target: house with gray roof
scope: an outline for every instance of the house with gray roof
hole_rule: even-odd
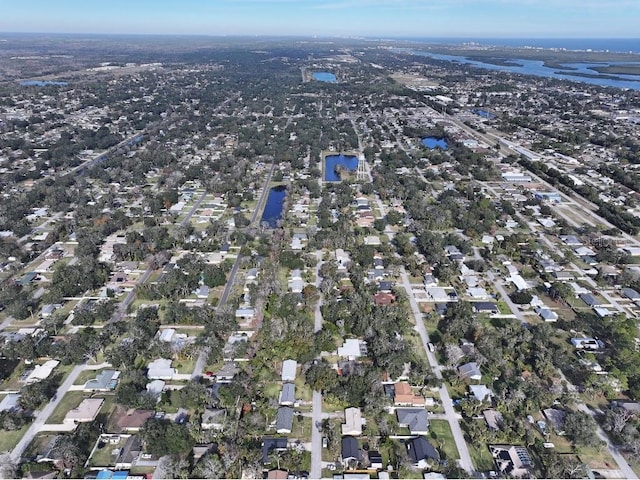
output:
[[[106,392],[111,391],[115,389],[117,385],[120,373],[120,371],[116,370],[103,370],[93,379],[86,382],[83,389],[86,392],[95,391],[99,391]]]
[[[352,461],[358,462],[362,460],[362,454],[359,447],[357,439],[351,436],[346,436],[342,438],[341,445],[341,453],[342,461],[345,463]]]
[[[437,463],[440,459],[439,451],[424,437],[420,436],[412,439],[406,442],[407,452],[414,466],[420,468],[426,468],[430,466],[430,464]]]
[[[295,384],[291,383],[285,383],[282,388],[279,399],[279,404],[285,406],[292,406],[295,402]]]
[[[427,434],[429,425],[428,414],[424,408],[396,408],[396,414],[399,426],[408,428],[411,434]]]
[[[293,420],[294,412],[293,408],[288,406],[282,406],[278,408],[276,420],[276,432],[281,434],[286,433],[291,433],[293,424]]]
[[[466,379],[475,380],[481,380],[482,376],[481,372],[476,362],[469,362],[469,363],[462,365],[458,367],[458,372],[461,377]]]

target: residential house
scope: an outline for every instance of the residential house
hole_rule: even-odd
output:
[[[548,408],[542,411],[547,420],[552,426],[557,435],[565,435],[564,425],[567,413],[563,410],[552,408]]]
[[[554,322],[558,320],[558,314],[546,307],[537,307],[533,310],[546,322]]]
[[[342,249],[336,249],[335,254],[336,259],[338,266],[338,270],[347,270],[351,264],[350,254]]]
[[[358,339],[346,339],[342,346],[338,348],[337,352],[339,357],[345,357],[351,360],[355,360],[367,354],[366,342]]]
[[[292,407],[282,406],[278,408],[276,419],[276,432],[280,434],[291,433],[293,424],[294,411]]]
[[[621,293],[627,298],[635,302],[636,301],[640,300],[640,293],[631,288],[622,288]]]
[[[124,415],[118,415],[116,418],[116,423],[121,432],[138,432],[148,419],[153,417],[155,412],[152,410],[128,409]]]
[[[105,370],[100,373],[93,379],[86,382],[83,389],[85,392],[98,391],[104,392],[113,391],[116,387],[119,379],[120,371],[116,370]]]
[[[604,346],[602,341],[589,337],[575,337],[570,339],[570,341],[574,348],[578,349],[593,350],[599,350]]]
[[[266,465],[272,462],[270,458],[271,453],[275,451],[282,452],[287,450],[288,442],[288,438],[274,437],[264,437],[262,443],[262,463]]]
[[[481,402],[489,401],[490,402],[494,395],[491,389],[484,385],[469,385],[468,387],[470,392],[470,396],[475,400]]]
[[[423,408],[397,408],[396,413],[399,426],[408,428],[411,434],[422,435],[426,435],[428,432],[429,423],[427,411]]]
[[[483,415],[487,424],[488,428],[495,431],[499,431],[501,429],[503,422],[503,416],[499,411],[491,409],[483,410]]]
[[[226,409],[217,409],[205,408],[204,412],[203,412],[200,424],[203,430],[223,430],[227,413]]]
[[[584,303],[591,307],[596,307],[604,305],[593,295],[591,294],[582,294],[578,296],[583,300]]]
[[[117,469],[129,469],[136,465],[142,454],[142,439],[137,435],[133,435],[128,438],[123,448],[120,449],[114,463],[114,467]]]
[[[358,441],[355,437],[351,436],[343,436],[341,443],[341,452],[342,462],[346,464],[351,461],[352,462],[358,462],[362,461],[362,454],[359,447]]]
[[[35,367],[33,371],[26,377],[25,382],[26,384],[30,384],[39,382],[48,378],[54,369],[58,366],[60,362],[56,360],[49,360],[41,365]]]
[[[16,393],[10,393],[5,395],[0,404],[0,412],[11,411],[15,410],[20,407],[18,401],[22,394]]]
[[[482,376],[481,372],[476,362],[469,362],[469,363],[462,365],[458,367],[458,373],[461,378],[473,380],[477,381],[481,380]]]
[[[64,418],[63,423],[68,424],[72,424],[86,422],[91,422],[95,419],[101,408],[104,402],[104,398],[87,398],[82,401],[79,406],[69,411]]]
[[[507,475],[513,477],[529,477],[531,474],[530,470],[533,465],[531,458],[525,447],[509,445],[491,445],[490,450],[494,459],[497,469],[502,475]]]
[[[282,370],[281,381],[284,382],[295,382],[296,377],[297,365],[297,361],[289,359],[283,362],[282,366]]]
[[[391,304],[395,302],[396,301],[396,297],[395,295],[390,293],[379,292],[374,295],[374,303],[378,306],[386,306]]]
[[[236,362],[225,362],[219,370],[215,372],[216,382],[219,383],[230,383],[236,375],[240,370]]]
[[[279,398],[279,405],[286,406],[293,406],[295,402],[295,383],[284,383],[281,390]]]
[[[358,436],[362,434],[362,430],[363,420],[361,412],[359,408],[354,407],[350,407],[345,409],[344,413],[345,417],[345,422],[342,426],[342,435]]]
[[[170,380],[178,373],[176,369],[171,367],[172,360],[160,358],[155,360],[148,365],[147,377],[150,379]]]
[[[477,313],[483,313],[498,314],[499,310],[497,304],[493,302],[473,302],[472,305],[473,311]]]
[[[440,457],[438,450],[424,437],[420,436],[419,437],[413,438],[406,442],[407,453],[414,467],[424,469],[435,463],[439,463]]]
[[[412,389],[408,382],[399,382],[395,384],[394,405],[405,406],[422,407],[425,405],[425,401],[424,397],[414,394]]]

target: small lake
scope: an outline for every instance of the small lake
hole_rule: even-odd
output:
[[[20,84],[22,86],[67,86],[69,82],[57,81],[47,81],[31,80],[27,80],[25,81],[21,81]]]
[[[338,155],[327,155],[325,158],[325,164],[324,181],[337,182],[341,180],[340,176],[336,173],[335,169],[337,165],[340,165],[351,171],[357,170],[358,164],[358,157],[353,155],[345,155],[342,154]]]
[[[422,145],[430,149],[439,148],[443,150],[448,150],[448,145],[447,141],[443,138],[430,137],[426,137],[421,140]]]
[[[313,72],[311,77],[315,80],[323,82],[332,83],[337,83],[337,78],[334,73],[328,72]]]
[[[262,215],[261,222],[266,222],[270,228],[275,228],[278,222],[282,217],[284,202],[286,195],[286,186],[281,185],[281,186],[272,187],[269,192],[265,207]]]

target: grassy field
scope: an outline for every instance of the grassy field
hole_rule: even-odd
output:
[[[494,470],[495,466],[491,455],[488,449],[486,444],[479,445],[472,442],[467,443],[469,450],[470,454],[474,465],[477,471],[485,471]]]
[[[459,455],[448,421],[438,419],[430,420],[429,427],[430,433],[429,435],[430,439],[441,452],[442,459],[458,459]]]
[[[13,431],[9,431],[3,430],[0,436],[0,452],[10,451],[16,446],[31,424],[27,424],[20,429]]]

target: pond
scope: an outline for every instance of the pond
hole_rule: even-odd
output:
[[[443,138],[430,137],[426,137],[422,139],[421,143],[428,148],[431,149],[439,148],[443,150],[448,150],[448,145],[447,141]]]
[[[328,72],[313,72],[312,75],[313,79],[318,81],[330,83],[337,83],[337,78],[334,73]]]
[[[324,180],[330,182],[337,182],[342,179],[336,170],[336,166],[341,166],[350,171],[354,171],[357,170],[358,164],[358,157],[354,155],[348,155],[341,154],[337,155],[327,155],[325,159]]]
[[[280,185],[281,186],[272,187],[269,192],[264,211],[262,215],[261,222],[266,222],[270,228],[275,228],[278,222],[282,217],[284,202],[286,195],[286,186]]]

